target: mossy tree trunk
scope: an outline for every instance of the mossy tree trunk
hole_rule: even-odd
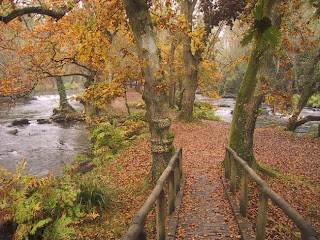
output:
[[[63,111],[75,111],[74,109],[69,103],[67,99],[66,89],[65,88],[62,77],[60,76],[56,76],[56,82],[59,95],[60,100],[59,103],[59,108]]]
[[[236,151],[238,155],[242,158],[251,166],[253,166],[254,162],[253,142],[256,118],[257,120],[259,107],[262,101],[262,95],[259,94],[260,90],[258,78],[257,74],[262,64],[271,53],[268,45],[262,47],[262,32],[259,28],[255,37],[245,74],[241,83],[234,110],[229,139],[229,146]],[[273,3],[269,1],[264,10],[264,18],[269,16]],[[263,74],[259,77],[263,80]]]
[[[139,59],[147,64],[142,67],[142,73],[145,80],[145,85],[143,94],[143,98],[146,103],[147,109],[147,118],[151,135],[151,141],[152,163],[151,176],[154,184],[158,178],[166,167],[172,155],[174,149],[173,142],[173,136],[170,131],[171,122],[168,115],[168,95],[165,89],[160,86],[164,81],[164,77],[161,70],[160,62],[161,62],[159,49],[156,41],[156,37],[148,7],[147,1],[143,0],[123,0],[127,15],[135,37]]]
[[[253,110],[256,109],[254,102],[254,93],[258,82],[257,75],[259,69],[260,63],[260,59],[262,55],[262,51],[258,49],[261,40],[261,36],[258,36],[252,49],[247,68],[239,90],[234,109],[230,135],[229,138],[229,146],[236,151],[238,155],[251,165],[254,159],[253,148],[253,137],[256,117],[258,113]]]
[[[298,123],[298,118],[303,108],[304,107],[305,107],[308,102],[309,98],[315,93],[320,90],[319,78],[317,78],[314,74],[316,70],[320,60],[320,53],[318,53],[315,57],[310,65],[310,67],[305,78],[305,84],[303,85],[303,89],[297,105],[294,110],[292,116],[289,120],[289,122],[287,128],[289,131],[293,131],[299,126]]]

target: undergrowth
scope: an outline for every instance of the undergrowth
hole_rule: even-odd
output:
[[[81,239],[85,235],[86,229],[85,225],[93,221],[98,221],[100,215],[105,214],[108,209],[115,204],[115,188],[109,181],[109,177],[101,175],[107,163],[126,146],[128,146],[130,141],[136,138],[142,133],[146,126],[144,113],[138,112],[130,116],[121,124],[115,120],[111,122],[96,122],[95,127],[92,129],[90,138],[92,151],[90,154],[78,157],[77,163],[66,168],[62,177],[58,178],[51,175],[39,179],[33,176],[26,176],[23,172],[27,161],[23,161],[21,166],[18,166],[15,173],[10,173],[5,169],[0,167],[0,238],[5,237],[13,237],[5,234],[10,232],[14,234],[13,238],[18,240],[28,239],[32,240],[37,239],[59,240],[60,239]],[[99,167],[91,171],[83,173],[79,170],[82,163],[92,166],[91,163]],[[82,239],[92,239],[90,237]]]
[[[194,105],[194,107],[193,114],[196,119],[213,120],[221,120],[220,117],[215,115],[215,107],[209,103],[204,102],[196,101]]]
[[[60,178],[57,178],[51,175],[39,179],[32,176],[24,176],[23,173],[26,163],[24,160],[21,164],[13,175],[1,167],[0,192],[1,197],[0,202],[0,228],[4,226],[6,222],[11,222],[14,227],[14,239],[73,239],[77,239],[78,231],[77,226],[86,221],[96,219],[99,215],[99,210],[108,208],[111,201],[106,201],[112,198],[112,191],[104,190],[97,188],[99,180],[96,180],[94,186],[88,185],[87,179],[79,177],[73,177],[67,173]],[[7,229],[9,233],[13,229]],[[82,187],[87,185],[87,188]]]

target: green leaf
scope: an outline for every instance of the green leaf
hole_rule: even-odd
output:
[[[278,41],[280,33],[274,26],[271,26],[262,33],[263,38],[267,41],[270,45],[275,47],[278,43]]]
[[[277,37],[279,37],[281,34],[279,30],[273,26],[272,25],[269,29],[270,32]]]
[[[263,49],[267,44],[267,43],[266,39],[262,38],[257,49],[259,51]]]
[[[242,46],[246,46],[254,37],[256,32],[253,28],[251,28],[246,36],[244,36],[240,43]]]
[[[257,20],[261,20],[263,16],[263,7],[261,3],[260,3],[256,5],[255,9],[253,9],[252,13],[255,19]]]
[[[51,218],[47,218],[42,220],[41,220],[33,226],[33,227],[30,233],[33,235],[36,233],[37,229],[42,227],[47,224],[51,222],[52,220]]]

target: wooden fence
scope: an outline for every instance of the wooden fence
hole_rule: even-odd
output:
[[[230,190],[234,195],[236,189],[237,169],[239,165],[242,168],[240,194],[240,211],[241,215],[245,217],[247,213],[248,195],[248,176],[260,186],[260,193],[258,205],[258,214],[256,228],[256,240],[264,240],[265,238],[266,227],[267,217],[267,205],[268,199],[271,199],[273,203],[279,207],[295,224],[299,228],[301,233],[302,239],[307,240],[318,240],[316,232],[309,222],[307,221],[294,209],[280,196],[278,194],[268,187],[267,183],[260,178],[249,166],[244,160],[240,158],[234,150],[229,147],[226,148],[225,177],[230,179]]]
[[[124,240],[143,240],[147,239],[146,233],[144,229],[145,220],[148,214],[152,209],[156,201],[157,203],[157,240],[165,240],[165,223],[166,217],[165,204],[165,200],[164,183],[167,182],[168,188],[168,207],[169,215],[174,212],[175,208],[175,201],[177,194],[180,190],[180,185],[182,174],[182,149],[179,147],[175,154],[171,159],[167,167],[162,174],[158,180],[155,187],[143,205],[138,211],[134,217],[131,225],[128,231],[124,237]]]

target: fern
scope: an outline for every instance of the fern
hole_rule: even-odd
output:
[[[44,231],[43,238],[45,240],[59,240],[72,239],[76,239],[75,230],[72,226],[70,226],[73,222],[72,218],[67,216],[68,215],[64,214],[58,219]]]

